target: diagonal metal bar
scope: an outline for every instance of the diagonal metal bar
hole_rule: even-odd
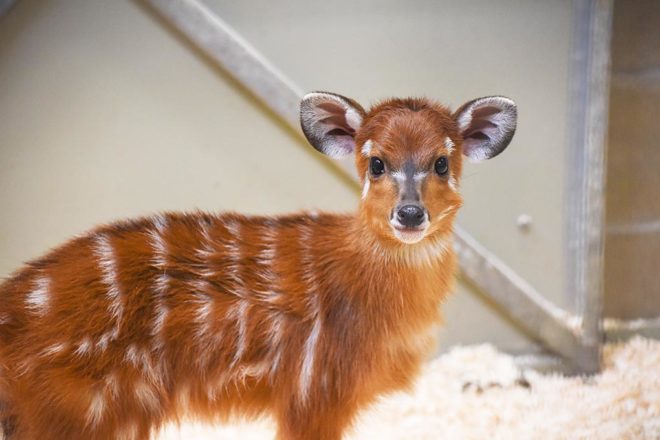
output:
[[[304,94],[303,90],[297,86],[258,51],[246,41],[231,27],[200,1],[196,0],[137,0],[148,5],[170,24],[174,26],[180,33],[236,79],[272,111],[297,132],[301,133],[299,122],[299,103]],[[326,164],[349,177],[353,181],[357,178],[351,162],[347,160],[337,161],[325,160]]]
[[[455,230],[455,246],[462,274],[478,287],[482,293],[504,310],[513,320],[521,324],[530,335],[566,358],[573,361],[581,371],[587,370],[588,365],[582,365],[576,361],[584,348],[580,338],[580,321],[578,317],[569,313],[546,299],[532,286],[461,228],[457,226]]]
[[[234,76],[249,90],[268,106],[275,113],[292,126],[297,127],[299,122],[298,112],[300,99],[305,93],[300,89],[236,32],[202,3],[195,0],[146,0],[146,3],[152,6],[187,38]]]
[[[593,353],[584,353],[585,347],[582,340],[582,320],[549,302],[528,283],[464,231],[457,227],[455,244],[462,272],[467,277],[486,295],[526,329],[531,336],[544,343],[554,351],[574,362],[583,371],[594,371]],[[302,91],[296,86],[224,22],[198,0],[138,0],[147,4],[189,40],[230,73],[280,117],[295,129],[299,131],[298,106]]]

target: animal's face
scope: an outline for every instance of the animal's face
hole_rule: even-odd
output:
[[[333,158],[355,153],[357,170],[363,186],[360,212],[379,236],[405,243],[416,243],[437,233],[447,232],[462,201],[459,190],[463,154],[476,161],[496,156],[508,145],[516,126],[516,107],[511,100],[501,97],[480,98],[466,104],[453,114],[443,106],[424,99],[390,99],[365,112],[356,102],[342,96],[325,93],[312,93],[305,96],[301,105],[301,120],[304,133],[315,148]]]
[[[367,115],[356,141],[357,147],[357,167],[363,183],[362,208],[381,235],[389,235],[405,243],[415,243],[439,230],[450,221],[461,204],[461,198],[458,189],[462,158],[457,146],[460,142],[457,129],[446,110],[429,106],[423,101],[391,101],[378,107]]]

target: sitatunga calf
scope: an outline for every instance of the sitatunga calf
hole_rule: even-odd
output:
[[[13,440],[145,440],[166,422],[189,416],[212,421],[233,415],[252,416],[270,412],[278,423],[278,440],[338,440],[359,411],[381,394],[408,386],[431,348],[440,318],[438,307],[452,286],[456,264],[452,246],[452,225],[462,201],[459,190],[463,154],[476,161],[496,156],[508,145],[516,126],[516,105],[505,97],[486,97],[470,101],[453,114],[446,107],[425,99],[388,99],[366,111],[358,103],[339,95],[319,92],[306,95],[301,104],[301,125],[308,140],[319,151],[335,158],[353,153],[363,189],[358,211],[352,215],[298,213],[276,217],[246,216],[236,214],[170,213],[105,225],[68,242],[22,268],[0,286],[0,411],[5,438]]]

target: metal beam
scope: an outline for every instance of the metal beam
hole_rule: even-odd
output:
[[[304,92],[299,88],[229,26],[201,2],[194,0],[146,0],[158,13],[176,27],[181,33],[237,79],[275,113],[293,127],[298,127],[299,121],[298,113],[300,100]]]
[[[136,0],[147,5],[170,24],[176,28],[178,32],[234,77],[248,90],[294,130],[301,134],[299,122],[299,104],[304,92],[257,50],[246,41],[231,27],[200,1],[196,0]],[[352,162],[348,160],[330,160],[323,157],[324,162],[344,176],[348,175],[350,181],[355,181],[357,177]]]
[[[605,333],[606,341],[611,342],[616,342],[628,339],[636,335],[640,335],[649,338],[660,339],[660,318],[650,319],[622,320],[607,318],[603,320],[603,329]]]
[[[508,313],[512,319],[522,325],[531,336],[574,363],[584,348],[579,337],[580,333],[580,322],[577,317],[556,306],[545,298],[541,294],[494,255],[458,226],[455,229],[455,248],[458,256],[462,274],[478,287],[482,293]],[[576,363],[576,367],[583,371],[589,366]]]
[[[600,347],[604,339],[601,326],[603,294],[605,183],[605,162],[608,110],[611,25],[613,4],[611,0],[577,0],[574,4],[573,48],[571,55],[571,83],[569,117],[568,173],[567,178],[567,236],[567,290],[576,300],[576,313],[581,316],[583,351],[579,353],[578,362],[588,371],[596,371],[600,363]]]

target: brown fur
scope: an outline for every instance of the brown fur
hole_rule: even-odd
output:
[[[356,215],[314,214],[305,213],[275,217],[248,217],[236,214],[172,213],[102,226],[31,262],[0,286],[0,409],[6,434],[13,440],[145,439],[166,422],[189,416],[212,421],[233,415],[252,416],[270,412],[279,424],[278,439],[339,440],[358,412],[381,394],[409,386],[434,344],[435,330],[440,321],[439,306],[452,287],[456,263],[449,239],[461,196],[432,171],[434,160],[445,151],[443,140],[447,135],[457,144],[450,158],[451,173],[458,180],[461,170],[461,140],[454,120],[446,108],[425,100],[388,100],[370,110],[357,137],[356,167],[363,179],[369,163],[358,149],[368,138],[375,141],[378,156],[394,166],[411,157],[430,171],[422,186],[422,197],[432,220],[429,235],[417,244],[404,244],[395,239],[386,220],[397,199],[393,181],[387,178],[373,182]],[[445,251],[428,251],[433,243],[446,243]]]

